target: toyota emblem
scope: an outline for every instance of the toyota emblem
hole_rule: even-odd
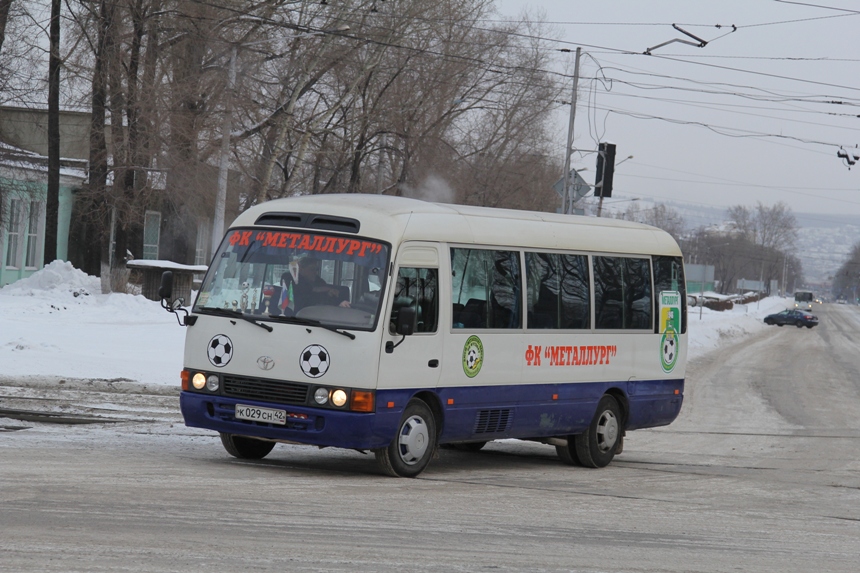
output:
[[[267,356],[262,356],[257,359],[257,364],[261,369],[266,371],[271,370],[274,366],[274,361],[271,357]]]

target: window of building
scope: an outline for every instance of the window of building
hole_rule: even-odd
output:
[[[212,239],[211,235],[210,224],[208,221],[202,221],[198,223],[195,251],[195,256],[194,265],[208,265],[210,261],[209,258],[209,246]]]
[[[593,258],[594,270],[595,308],[596,329],[653,329],[652,315],[653,303],[652,299],[650,261],[646,259],[622,257],[597,256]]]
[[[152,211],[146,211],[145,215],[143,235],[143,259],[158,259],[159,253],[160,227],[161,223],[161,216],[160,212]]]
[[[590,329],[590,303],[588,257],[583,255],[557,254],[526,252],[527,305],[527,326],[531,329]]]
[[[6,236],[6,249],[5,266],[8,268],[19,268],[19,245],[21,240],[22,228],[21,211],[22,203],[20,199],[10,199],[7,223],[8,229]]]
[[[522,324],[521,297],[521,276],[519,252],[498,250],[451,248],[452,264],[453,328],[508,329],[520,328]]]
[[[30,201],[27,231],[27,240],[25,264],[25,268],[36,268],[39,264],[38,255],[39,237],[41,214],[41,203],[37,201]]]

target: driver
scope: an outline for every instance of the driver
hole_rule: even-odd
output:
[[[320,276],[321,266],[321,261],[312,257],[305,257],[299,260],[298,280],[294,286],[294,292],[297,306],[300,308],[317,305],[335,305],[346,308],[350,307],[350,301],[342,300],[341,291],[338,287],[330,285]]]

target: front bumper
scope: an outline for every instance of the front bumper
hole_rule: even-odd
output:
[[[354,449],[373,449],[387,446],[396,432],[401,413],[400,409],[371,413],[361,413],[328,409],[320,409],[294,405],[286,405],[183,391],[180,395],[180,407],[187,426],[212,430],[224,433],[306,444]],[[235,418],[235,404],[287,410],[287,425],[240,420]]]

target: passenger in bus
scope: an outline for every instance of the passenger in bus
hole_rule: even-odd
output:
[[[293,285],[293,289],[297,309],[319,305],[333,305],[348,308],[350,304],[348,297],[348,289],[342,289],[336,286],[330,285],[320,276],[321,268],[321,261],[312,257],[303,257],[299,262],[298,281]]]

